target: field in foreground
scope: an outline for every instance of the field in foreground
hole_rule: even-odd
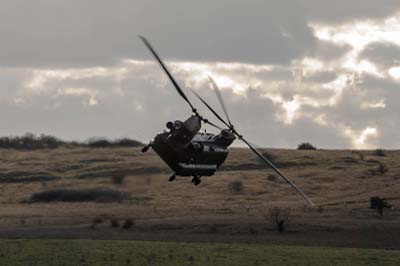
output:
[[[400,251],[386,250],[343,248],[302,247],[296,246],[250,244],[193,243],[110,240],[0,240],[0,265],[13,266],[20,265],[136,265],[228,265],[232,266],[239,265],[251,266],[256,265],[303,266],[318,266],[377,265],[382,266],[397,265],[400,260]]]

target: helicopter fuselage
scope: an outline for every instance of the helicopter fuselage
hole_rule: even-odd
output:
[[[166,124],[170,131],[165,131],[157,134],[151,143],[153,149],[170,168],[174,171],[175,175],[184,176],[212,176],[218,168],[223,164],[229,153],[229,147],[235,138],[227,129],[223,129],[220,134],[214,134],[200,132],[200,121],[196,116],[192,116],[185,121],[178,121]]]

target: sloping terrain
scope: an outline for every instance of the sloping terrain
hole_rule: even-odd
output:
[[[328,150],[289,150],[271,149],[265,150],[275,163],[303,189],[320,207],[312,208],[291,188],[247,149],[233,148],[227,161],[214,177],[203,177],[203,182],[197,187],[192,184],[189,178],[179,177],[173,182],[168,182],[170,171],[154,152],[141,153],[139,148],[60,148],[31,151],[0,149],[0,237],[40,237],[163,240],[241,242],[265,242],[295,244],[347,246],[385,248],[400,248],[400,213],[397,208],[400,204],[400,151],[385,151],[383,156],[377,156],[374,151]],[[91,201],[77,199],[73,202],[57,201],[33,202],[31,196],[36,193],[54,190],[80,191],[101,191],[122,192],[128,197],[114,202],[90,196]],[[377,211],[369,208],[369,199],[374,196],[386,198],[393,208],[384,210],[384,215],[380,216]],[[278,216],[285,221],[283,234],[276,232],[273,209],[278,210]],[[111,220],[118,220],[121,226],[128,217],[134,223],[128,230],[111,226]]]

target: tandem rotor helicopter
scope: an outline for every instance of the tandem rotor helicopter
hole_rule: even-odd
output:
[[[289,184],[311,205],[314,206],[313,201],[290,179],[246,140],[235,128],[231,122],[220,91],[214,80],[209,76],[210,83],[215,92],[224,112],[226,121],[198,94],[193,89],[192,91],[197,98],[213,113],[215,117],[227,127],[223,129],[202,116],[198,112],[178,84],[167,67],[146,38],[140,35],[139,37],[150,51],[168,77],[179,94],[188,104],[192,110],[192,115],[184,121],[177,120],[173,122],[167,122],[166,126],[168,130],[157,134],[152,141],[141,150],[145,153],[151,147],[172,170],[175,173],[168,179],[173,182],[177,176],[188,176],[192,177],[192,181],[196,186],[200,184],[202,176],[210,176],[214,175],[216,171],[224,162],[227,157],[229,152],[228,148],[236,138],[243,142],[263,161],[267,164]],[[219,134],[206,133],[200,132],[202,122],[221,130]]]

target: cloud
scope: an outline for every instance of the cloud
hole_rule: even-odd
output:
[[[77,3],[69,3],[59,0],[44,0],[33,3],[18,1],[5,1],[0,12],[0,35],[2,39],[2,48],[0,52],[0,61],[2,66],[46,67],[65,67],[111,65],[125,58],[148,59],[148,54],[136,36],[142,33],[150,38],[166,58],[184,61],[211,61],[265,63],[286,63],[292,59],[300,56],[314,44],[314,37],[303,14],[302,6],[293,1],[265,2],[248,2],[227,0],[206,2],[158,1],[153,2],[120,0],[116,2],[97,0],[90,0]]]
[[[399,10],[398,1],[389,1],[382,5],[366,0],[325,2],[298,0],[253,2],[233,1],[204,2],[160,1],[153,2],[120,0],[116,2],[90,0],[80,3],[45,0],[33,3],[16,0],[4,3],[0,12],[0,34],[2,41],[0,52],[0,119],[6,123],[0,130],[0,135],[22,134],[28,131],[49,133],[68,139],[84,139],[94,136],[122,137],[127,136],[147,141],[164,128],[167,121],[188,118],[190,109],[177,93],[136,35],[146,35],[167,62],[174,75],[201,113],[216,122],[211,115],[193,96],[187,88],[193,88],[222,113],[218,102],[207,81],[207,75],[211,74],[220,86],[230,114],[238,129],[250,140],[262,146],[279,147],[295,147],[301,142],[308,141],[321,148],[391,148],[400,146],[398,130],[400,68],[396,55],[399,45],[400,22],[396,14]]]
[[[379,65],[383,68],[389,68],[400,65],[400,56],[399,58],[400,50],[400,46],[396,44],[387,42],[377,42],[369,45],[364,49],[360,55],[360,57],[365,58]]]
[[[73,88],[69,87],[67,88],[59,89],[56,96],[77,96],[79,97],[83,96],[88,99],[83,102],[89,106],[93,106],[98,104],[98,99],[97,101],[96,96],[97,92],[96,91],[85,88]]]
[[[329,1],[307,0],[302,0],[298,1],[303,7],[307,16],[311,21],[316,22],[314,21],[330,24],[341,24],[350,21],[364,20],[369,19],[374,20],[388,17],[396,13],[400,7],[400,3],[395,0],[387,0],[383,3],[378,3],[373,0],[355,0],[349,1],[345,0]]]
[[[124,136],[133,136],[145,141],[163,128],[166,121],[185,118],[190,115],[190,109],[178,95],[157,64],[147,61],[124,60],[112,67],[96,68],[43,69],[32,71],[22,80],[17,94],[10,94],[8,104],[3,106],[8,116],[13,117],[13,122],[2,130],[2,134],[19,134],[29,131],[50,133],[69,139],[84,139],[95,135],[115,137]],[[326,87],[327,93],[316,92],[312,87],[318,85],[315,81],[298,84],[294,73],[288,69],[286,75],[292,78],[282,82],[282,67],[238,63],[232,64],[169,62],[169,66],[181,84],[195,89],[217,109],[221,111],[216,98],[207,81],[207,74],[211,73],[220,85],[232,119],[247,137],[260,145],[294,147],[299,139],[308,139],[309,130],[303,129],[304,125],[315,130],[310,136],[319,140],[318,132],[326,135],[332,126],[328,114],[320,115],[321,107],[331,106],[331,97],[335,97],[338,84],[327,82]],[[195,104],[201,113],[215,122],[217,120],[186,90],[188,96]],[[289,141],[281,135],[289,136],[297,130],[302,133]],[[224,83],[224,77],[229,77],[229,82]],[[324,146],[321,140],[318,145]],[[4,111],[2,119],[6,119]],[[334,147],[329,144],[324,147]],[[235,86],[242,89],[235,90]]]
[[[371,144],[366,141],[372,138],[376,138],[378,135],[377,129],[373,127],[368,127],[360,131],[356,132],[349,127],[345,127],[343,133],[349,137],[351,139],[353,147],[359,149],[370,149],[374,147],[376,145],[371,145]]]

